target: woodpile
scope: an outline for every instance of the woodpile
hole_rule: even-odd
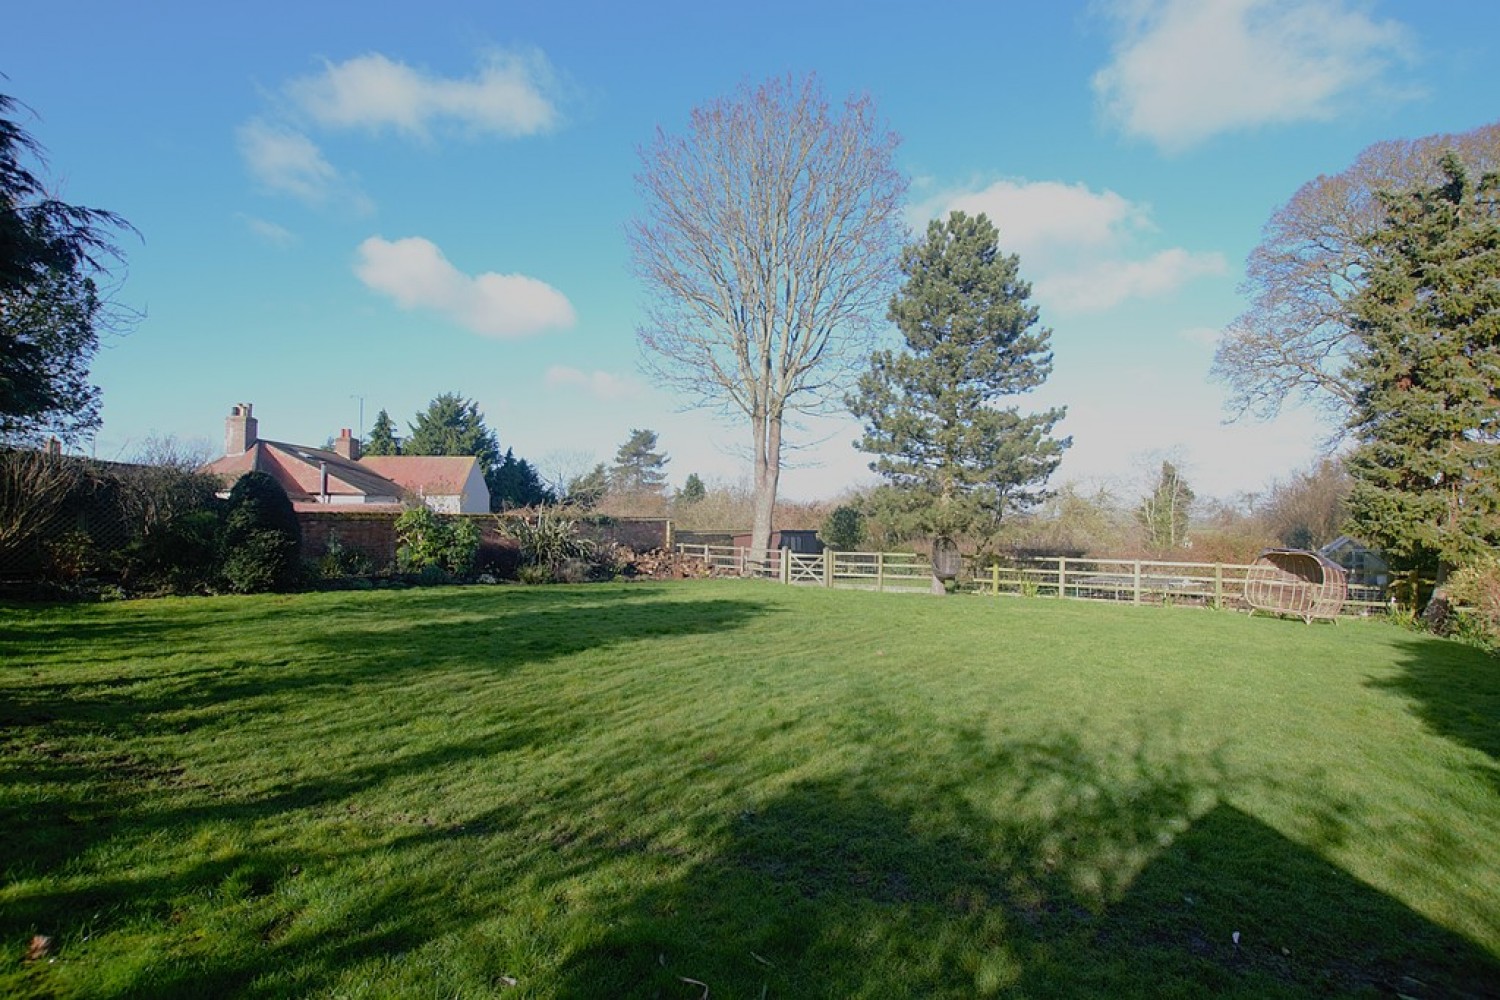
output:
[[[662,580],[707,578],[710,574],[709,568],[704,559],[681,555],[660,548],[648,552],[636,554],[630,557],[628,572],[638,577]]]

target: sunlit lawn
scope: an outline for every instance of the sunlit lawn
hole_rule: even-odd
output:
[[[0,609],[0,996],[811,997],[1497,995],[1500,971],[1500,660],[1375,622],[1315,626],[1227,613],[1014,599],[882,595],[712,581],[661,585],[443,589]],[[26,961],[34,934],[52,944]]]

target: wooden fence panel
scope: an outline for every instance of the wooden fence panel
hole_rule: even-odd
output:
[[[979,593],[1153,604],[1171,604],[1234,609],[1247,608],[1242,596],[1250,565],[1175,561],[1096,558],[1051,557],[1020,560],[1009,566],[994,565],[975,572],[970,588]],[[829,549],[821,555],[800,555],[783,551],[768,553],[768,563],[758,568],[748,562],[748,549],[726,546],[678,545],[678,552],[703,559],[714,570],[725,575],[765,576],[792,585],[889,591],[926,592],[931,586],[931,566],[925,556],[913,553],[871,552],[840,552]],[[1344,615],[1361,615],[1388,608],[1378,591],[1371,593],[1368,589],[1345,602]]]

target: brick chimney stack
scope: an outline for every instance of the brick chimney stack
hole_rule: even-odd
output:
[[[252,405],[248,403],[240,403],[232,406],[230,414],[226,420],[225,456],[244,454],[257,440],[257,432],[258,422],[252,417]]]
[[[358,461],[361,455],[359,439],[353,437],[349,428],[343,428],[334,443],[334,452],[342,457],[352,461]]]

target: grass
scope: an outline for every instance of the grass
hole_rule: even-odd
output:
[[[1228,614],[1021,599],[910,597],[709,581],[668,585],[443,589],[0,609],[0,994],[9,996],[920,997],[1496,995],[1500,962],[1500,663],[1472,649],[1369,622],[1321,626]],[[35,934],[53,938],[45,956],[22,960]]]

